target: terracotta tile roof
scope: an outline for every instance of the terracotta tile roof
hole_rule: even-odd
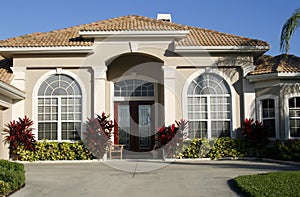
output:
[[[12,61],[7,59],[4,59],[4,58],[0,56],[0,80],[4,82],[9,84],[12,81],[13,77],[12,70],[10,68],[12,65]]]
[[[292,55],[287,55],[283,54],[274,57],[270,57],[268,58],[263,62],[257,66],[255,70],[249,73],[249,75],[257,75],[273,73],[300,73],[300,57],[299,57]]]
[[[44,33],[35,33],[8,39],[6,40],[0,41],[0,47],[43,47],[66,46],[93,46],[93,40],[88,40],[79,36],[79,31],[162,31],[185,30],[189,30],[190,32],[185,39],[177,42],[177,46],[269,46],[267,42],[238,36],[200,28],[177,24],[175,23],[160,21],[147,17],[132,15],[104,20],[63,29]]]

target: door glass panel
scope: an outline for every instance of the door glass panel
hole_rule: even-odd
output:
[[[119,105],[118,108],[118,122],[119,140],[119,144],[121,144],[125,145],[126,148],[129,148],[130,142],[130,109],[129,105]]]
[[[141,149],[149,148],[150,147],[151,133],[151,106],[149,105],[139,105],[138,109],[139,115],[139,144]]]

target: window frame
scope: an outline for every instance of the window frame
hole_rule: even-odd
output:
[[[185,107],[185,115],[186,119],[192,122],[197,122],[195,121],[201,122],[206,121],[207,123],[207,139],[209,139],[216,138],[212,136],[212,124],[210,124],[214,121],[228,121],[230,125],[229,129],[229,133],[230,137],[233,137],[232,133],[233,123],[232,118],[233,114],[232,112],[233,108],[232,101],[232,93],[230,86],[224,77],[220,76],[219,74],[208,72],[204,72],[193,77],[186,85],[184,89],[186,94],[184,95],[185,101],[184,99],[185,102],[183,103]],[[213,75],[222,80],[218,84],[222,83],[221,82],[224,84],[227,93],[219,94],[213,94],[215,93],[209,94],[198,94],[192,93],[194,94],[189,94],[188,92],[192,83],[196,82],[199,83],[195,86],[196,88],[199,84],[200,83],[196,80],[200,78],[206,75]],[[211,97],[225,97],[229,98],[229,100],[228,104],[229,104],[231,110],[229,112],[229,118],[215,119],[211,118],[211,107],[212,109],[211,101]],[[207,118],[205,119],[199,119],[195,120],[191,119],[188,118],[189,111],[188,106],[189,106],[188,101],[189,98],[195,98],[196,97],[206,98]],[[206,87],[210,88],[209,86]]]
[[[285,95],[284,102],[285,107],[284,105],[285,113],[285,135],[286,139],[300,139],[300,135],[299,137],[291,137],[290,132],[290,125],[289,108],[289,99],[297,97],[300,97],[300,93],[294,93],[296,94],[291,94]]]
[[[275,114],[275,118],[274,116],[275,122],[275,137],[270,137],[267,139],[274,140],[279,139],[279,107],[278,96],[270,94],[266,94],[268,95],[263,95],[259,97],[256,98],[256,105],[258,110],[257,111],[257,117],[259,121],[263,123],[263,110],[262,101],[265,100],[270,99],[274,100]]]
[[[73,98],[79,98],[80,96],[81,104],[80,103],[81,107],[80,121],[75,121],[77,120],[72,121],[72,123],[79,123],[81,132],[78,137],[80,137],[82,133],[82,129],[83,117],[86,117],[86,108],[85,110],[86,103],[85,105],[86,92],[83,83],[78,76],[71,72],[57,68],[56,71],[50,71],[42,76],[35,85],[33,91],[33,95],[32,93],[33,99],[32,101],[33,105],[33,120],[38,123],[39,122],[38,117],[38,99],[44,97],[38,95],[39,91],[40,88],[44,81],[54,75],[64,75],[69,78],[73,80],[72,83],[76,82],[76,85],[79,89],[81,95],[71,96]],[[68,140],[62,140],[62,131],[58,125],[57,136],[57,140],[46,140],[50,142],[52,141],[57,142],[73,142],[78,140],[66,139]],[[61,120],[61,118],[55,122],[62,125],[63,122],[69,122],[66,120]],[[36,140],[40,141],[38,138],[38,128],[36,128],[34,132],[35,134]],[[62,97],[70,98],[70,96],[55,96],[55,98]],[[58,111],[58,116],[61,116]]]

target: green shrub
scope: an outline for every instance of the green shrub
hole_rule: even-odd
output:
[[[247,196],[253,196],[257,197],[264,196],[300,196],[300,171],[296,171],[294,172],[275,172],[263,174],[253,175],[239,176],[234,180],[237,187]]]
[[[24,171],[24,165],[14,162],[12,162],[5,160],[0,160],[0,166],[3,168],[14,171]]]
[[[300,140],[296,140],[282,141],[277,140],[276,142],[265,150],[264,155],[265,157],[273,159],[285,160],[296,161],[300,162]]]
[[[7,195],[12,192],[20,188],[25,185],[25,175],[24,166],[25,165],[16,163],[3,160],[0,160],[0,195]]]
[[[10,185],[10,184],[1,180],[0,181],[0,195],[7,195],[11,192]]]
[[[215,140],[208,141],[210,140],[203,138],[198,139],[194,139],[185,143],[183,147],[183,150],[179,157],[182,158],[207,158],[218,159],[224,157],[241,157],[246,156],[246,151],[245,144],[240,140],[235,140],[228,137],[222,137]]]
[[[18,148],[17,153],[21,161],[26,161],[49,160],[88,160],[93,159],[93,155],[91,154],[89,150],[87,150],[82,142],[68,143],[70,142],[49,142],[44,141],[40,142],[37,142],[34,153],[33,151],[26,150],[22,147]]]
[[[183,150],[179,157],[182,158],[203,158],[207,157],[207,153],[210,151],[211,147],[209,142],[210,141],[204,138],[200,138],[198,139],[194,139],[190,141],[185,141],[183,146]]]
[[[232,139],[228,137],[221,137],[223,138],[219,138],[211,142],[213,144],[211,149],[209,153],[208,152],[208,157],[212,159],[217,159],[227,157],[232,157],[236,158],[238,157],[242,157],[246,156],[246,150],[242,142],[242,141]]]

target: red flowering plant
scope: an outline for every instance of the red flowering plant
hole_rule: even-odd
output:
[[[254,156],[259,156],[259,155],[263,148],[265,148],[265,147],[268,142],[268,132],[266,128],[262,123],[263,122],[255,121],[252,119],[247,119],[247,117],[243,123],[242,130],[241,128],[240,133],[244,138],[250,149],[251,147],[252,149],[252,154],[256,155]]]
[[[173,124],[169,126],[164,126],[157,130],[155,135],[155,139],[157,143],[159,148],[163,148],[167,157],[172,157],[176,156],[176,150],[181,150],[180,148],[182,147],[183,143],[183,139],[185,135],[185,129],[187,128],[188,122],[182,119],[179,121],[175,121],[176,124],[177,125]]]
[[[103,111],[102,115],[97,115],[97,117],[95,118],[88,119],[85,124],[85,132],[83,132],[83,138],[82,140],[85,145],[91,152],[95,157],[99,159],[103,157],[104,153],[106,153],[108,145],[109,145],[111,139],[112,131],[112,130],[114,126],[112,120],[109,120],[109,115],[106,115]]]
[[[14,120],[5,125],[7,127],[3,129],[4,141],[4,142],[9,144],[10,158],[15,159],[13,160],[18,159],[17,150],[19,147],[23,146],[25,150],[34,151],[35,151],[35,146],[36,142],[33,132],[32,134],[33,128],[32,129],[33,121],[26,116],[22,119],[20,117],[18,121]]]

